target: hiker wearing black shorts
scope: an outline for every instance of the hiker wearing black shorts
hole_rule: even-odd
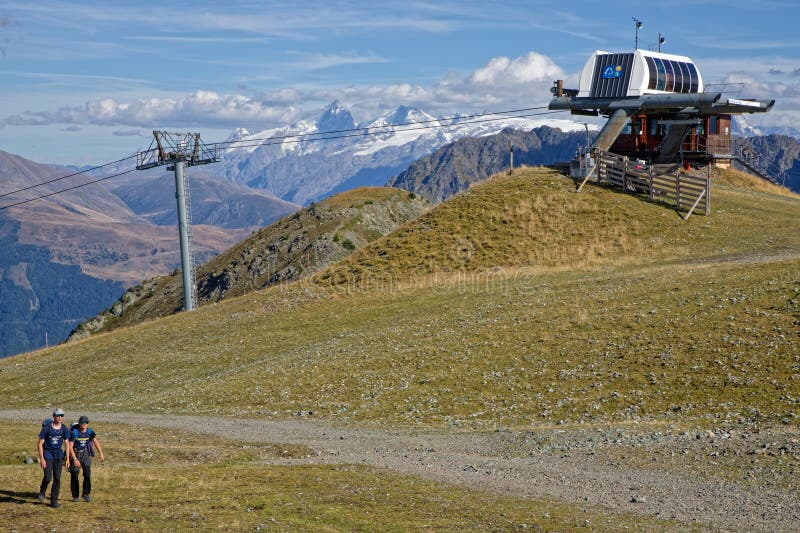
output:
[[[56,508],[61,507],[58,501],[60,489],[61,471],[64,465],[69,469],[70,465],[70,455],[63,452],[62,445],[66,443],[69,450],[69,430],[63,423],[64,412],[60,407],[53,411],[53,420],[44,422],[39,435],[38,446],[39,461],[44,475],[39,489],[38,499],[44,503],[46,489],[52,479],[53,484],[51,490],[51,507]]]
[[[99,441],[94,431],[88,427],[89,420],[87,416],[82,415],[77,424],[70,428],[69,449],[72,458],[71,479],[71,491],[74,503],[79,501],[79,472],[83,468],[83,488],[82,497],[86,502],[90,502],[91,482],[91,468],[92,458],[95,454],[94,449],[98,451],[101,462],[104,462],[104,455]]]

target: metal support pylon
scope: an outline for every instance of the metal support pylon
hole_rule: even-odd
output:
[[[194,261],[191,216],[191,206],[188,177],[186,167],[218,162],[219,159],[216,146],[209,147],[201,143],[199,133],[175,134],[159,131],[153,131],[154,140],[148,150],[139,152],[137,156],[137,169],[142,170],[164,165],[170,170],[174,170],[181,258],[182,277],[184,296],[184,310],[190,311],[196,308],[196,287],[194,273]]]
[[[193,244],[190,235],[191,221],[187,207],[187,201],[188,193],[183,161],[177,161],[174,165],[176,195],[181,259],[182,279],[184,295],[184,310],[189,311],[195,309],[194,286]]]

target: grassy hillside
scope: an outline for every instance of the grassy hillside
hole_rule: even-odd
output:
[[[736,188],[740,188],[752,191],[757,191],[780,196],[784,196],[797,199],[800,199],[800,194],[794,192],[785,187],[776,184],[750,174],[732,169],[717,171],[715,183],[722,186],[728,185]]]
[[[299,211],[264,228],[197,268],[197,300],[200,306],[277,284],[285,284],[312,274],[345,257],[354,250],[393,230],[406,221],[417,217],[431,205],[425,199],[400,189],[371,187],[351,190]],[[74,338],[80,338],[99,331],[106,331],[172,314],[183,308],[183,294],[181,273],[177,271],[171,275],[154,278],[128,290],[114,306],[78,327]]]
[[[580,194],[574,193],[574,185],[555,171],[544,169],[526,169],[511,176],[499,175],[489,182],[477,185],[388,236],[359,251],[316,277],[319,282],[337,285],[349,283],[381,284],[412,279],[435,273],[477,272],[501,268],[507,273],[520,269],[539,271],[583,269],[601,265],[642,264],[653,262],[730,256],[737,253],[766,252],[778,254],[797,250],[798,196],[778,187],[735,171],[722,171],[712,193],[712,217],[697,216],[686,222],[673,211],[660,204],[622,194],[612,189],[593,187]]]
[[[6,408],[58,404],[89,409],[285,418],[301,415],[334,421],[445,427],[525,427],[562,422],[595,422],[636,419],[733,424],[743,420],[797,423],[800,388],[800,268],[799,199],[722,183],[712,191],[712,216],[693,216],[687,223],[667,207],[591,185],[576,195],[572,182],[546,169],[527,169],[476,186],[301,283],[273,287],[201,309],[0,362],[0,395]],[[92,368],[92,393],[45,387],[47,377],[67,368]]]

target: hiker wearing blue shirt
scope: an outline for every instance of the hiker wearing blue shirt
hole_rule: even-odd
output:
[[[46,488],[52,479],[53,484],[51,490],[51,507],[56,508],[61,507],[58,501],[60,488],[61,470],[65,464],[69,470],[70,464],[70,455],[64,453],[62,446],[66,443],[69,450],[69,429],[62,423],[65,412],[60,408],[54,409],[52,422],[43,423],[39,436],[38,445],[39,459],[44,475],[37,498],[44,503]]]
[[[69,451],[72,459],[71,478],[71,491],[74,503],[79,501],[79,470],[83,468],[83,488],[82,497],[86,502],[90,502],[91,482],[91,464],[95,448],[99,454],[101,462],[105,462],[103,451],[95,432],[88,426],[89,420],[87,416],[83,415],[79,418],[78,424],[70,428]]]

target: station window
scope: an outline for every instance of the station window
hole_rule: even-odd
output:
[[[678,62],[674,61],[670,61],[671,66],[673,67],[674,77],[674,92],[678,93],[682,92],[683,81],[680,66]]]
[[[695,66],[691,63],[687,63],[687,67],[689,71],[690,75],[690,80],[691,84],[690,88],[688,92],[694,93],[698,92],[699,84],[699,76]]]
[[[670,92],[674,92],[675,88],[674,85],[675,79],[671,61],[665,59],[664,63],[666,75],[666,80],[665,91]]]
[[[709,117],[709,134],[715,135],[719,134],[719,124],[718,117],[713,115]]]
[[[655,63],[656,63],[657,71],[658,82],[657,83],[656,90],[660,90],[662,91],[666,89],[666,75],[664,63],[661,59],[656,58]]]
[[[688,93],[691,85],[689,73],[687,64],[682,62],[676,62],[680,70],[682,80],[679,92],[684,93]]]
[[[666,126],[661,123],[659,119],[652,118],[649,122],[649,132],[651,136],[664,136],[666,133]]]
[[[656,90],[657,84],[658,83],[657,68],[654,59],[651,57],[647,56],[645,57],[648,68],[649,73],[649,77],[648,90]]]

